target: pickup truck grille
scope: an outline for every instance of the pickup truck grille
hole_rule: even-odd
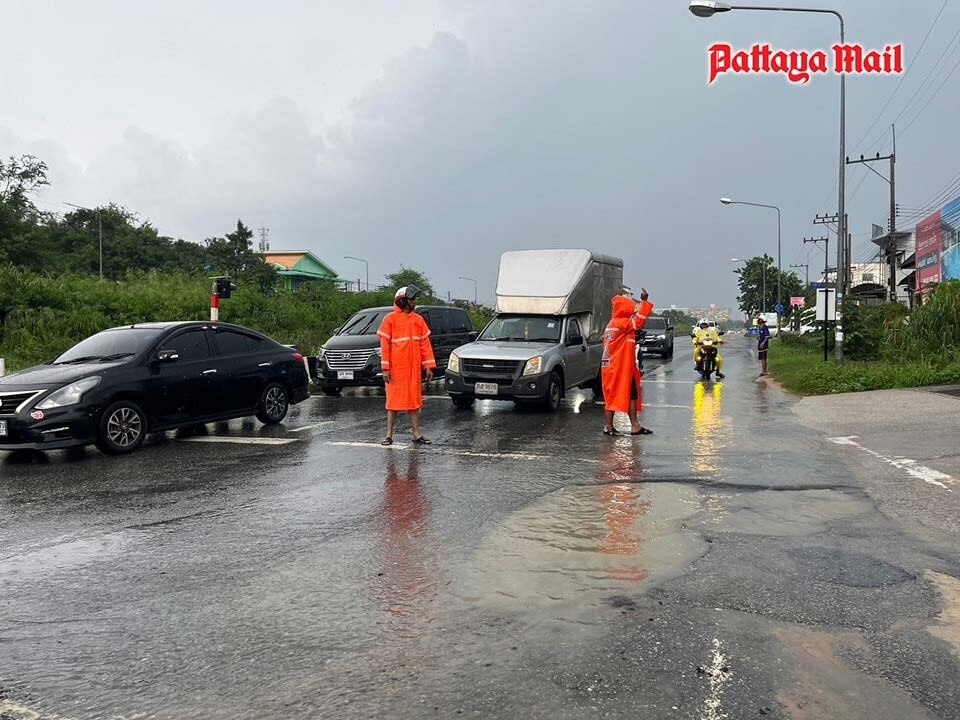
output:
[[[325,359],[329,368],[333,370],[359,370],[364,368],[367,364],[370,358],[374,353],[374,349],[358,349],[360,350],[342,351],[327,351],[325,354]]]
[[[41,393],[43,391],[27,391],[29,392],[7,393],[0,393],[0,416],[7,416],[16,414],[20,407]]]
[[[507,376],[512,377],[521,369],[524,361],[483,359],[463,359],[462,362],[464,372],[485,375]]]

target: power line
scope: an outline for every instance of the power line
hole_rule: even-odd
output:
[[[950,0],[944,0],[939,11],[928,28],[920,45],[909,66],[901,76],[899,81],[883,106],[871,124],[863,134],[859,141],[854,146],[854,153],[859,149],[862,142],[869,134],[879,121],[884,113],[891,103],[920,56],[933,30],[943,13]]]
[[[926,109],[936,97],[960,66],[960,60],[958,60],[948,74],[916,115],[905,125],[901,134],[906,132],[923,114]]]
[[[904,107],[894,120],[893,123],[895,124],[900,120],[910,107],[913,102],[927,84],[939,67],[941,62],[947,55],[953,45],[960,36],[960,27],[953,36],[933,66],[928,72],[923,81],[907,102]]]

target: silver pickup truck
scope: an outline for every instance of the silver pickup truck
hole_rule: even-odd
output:
[[[610,317],[610,300],[623,289],[622,261],[585,250],[534,250],[506,252],[501,259],[497,290],[497,315],[474,342],[460,347],[451,354],[444,380],[446,389],[457,408],[470,408],[477,398],[536,404],[550,410],[556,409],[568,390],[579,387],[592,389],[600,395],[600,369],[603,351],[603,332]]]

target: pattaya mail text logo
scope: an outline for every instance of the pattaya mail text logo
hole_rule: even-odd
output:
[[[830,53],[822,50],[813,51],[775,50],[768,44],[755,44],[748,50],[735,50],[730,43],[715,43],[708,48],[709,62],[709,75],[708,84],[712,84],[719,75],[731,72],[738,74],[783,74],[790,83],[806,84],[814,74],[872,74],[883,75],[902,74],[904,70],[902,43],[887,45],[884,50],[868,50],[858,44],[834,44]]]

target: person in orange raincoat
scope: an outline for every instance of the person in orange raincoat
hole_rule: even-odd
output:
[[[396,291],[394,311],[385,318],[378,331],[381,345],[381,363],[386,392],[387,432],[383,445],[392,445],[397,412],[407,412],[410,418],[414,436],[413,442],[417,444],[430,444],[420,430],[420,411],[423,405],[422,374],[425,369],[427,382],[432,380],[436,364],[430,338],[430,330],[422,316],[414,312],[420,290],[412,285]]]
[[[619,435],[614,426],[615,412],[627,412],[631,425],[631,435],[652,434],[652,431],[639,424],[637,413],[642,404],[640,397],[641,375],[637,364],[636,347],[636,332],[642,329],[654,306],[648,302],[647,290],[643,288],[639,305],[633,298],[623,295],[615,296],[612,300],[612,316],[604,334],[604,348],[601,370],[605,409],[604,435]]]

